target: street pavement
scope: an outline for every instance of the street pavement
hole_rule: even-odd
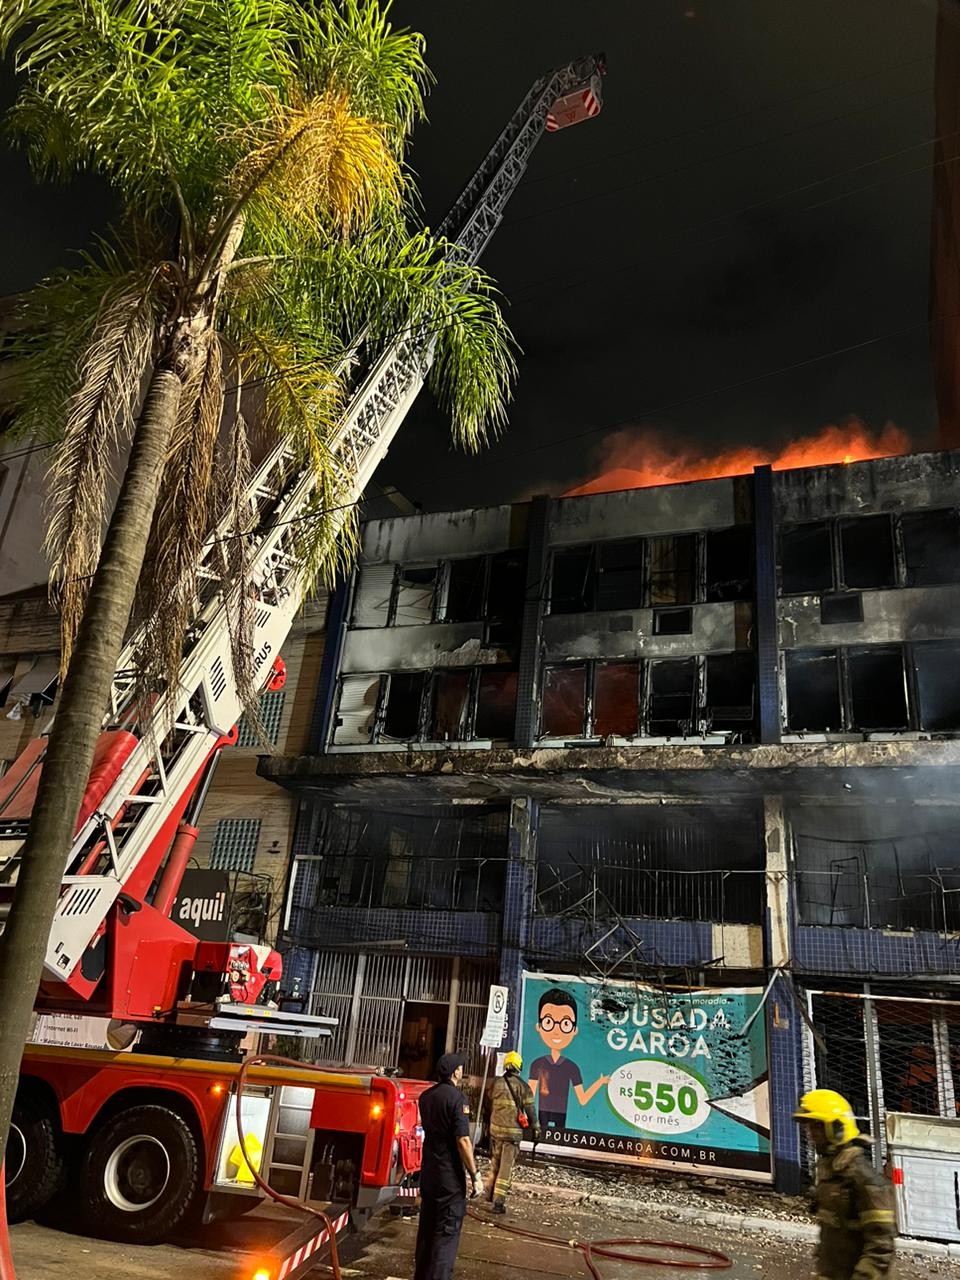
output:
[[[71,1235],[27,1222],[11,1230],[19,1280],[185,1280],[250,1280],[257,1267],[259,1247],[285,1233],[290,1221],[281,1210],[262,1210],[229,1224],[217,1224],[171,1244],[135,1247],[111,1244]],[[565,1240],[640,1237],[677,1240],[723,1251],[733,1260],[733,1268],[724,1271],[684,1270],[601,1262],[603,1280],[665,1280],[682,1275],[703,1280],[713,1275],[734,1280],[811,1280],[813,1274],[808,1244],[767,1233],[731,1234],[720,1229],[668,1221],[662,1216],[628,1220],[577,1206],[570,1208],[516,1195],[506,1222]],[[561,1245],[547,1245],[510,1236],[486,1216],[483,1221],[468,1220],[462,1240],[455,1280],[531,1280],[586,1277],[587,1273],[579,1254]],[[370,1280],[411,1280],[416,1217],[384,1219],[381,1229],[372,1236],[361,1255],[345,1266],[345,1276]],[[897,1280],[918,1280],[932,1276],[960,1280],[960,1265],[938,1259],[902,1257],[897,1262]],[[317,1280],[330,1271],[317,1269]]]

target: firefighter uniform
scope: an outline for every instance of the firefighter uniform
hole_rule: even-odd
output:
[[[869,1140],[860,1135],[849,1104],[839,1095],[825,1089],[806,1094],[795,1117],[811,1125],[818,1153],[815,1195],[820,1234],[817,1255],[817,1280],[877,1280],[892,1276],[895,1252],[896,1224],[892,1186],[873,1169]]]
[[[490,1115],[491,1162],[485,1186],[486,1199],[493,1201],[495,1211],[503,1212],[506,1198],[511,1188],[513,1172],[522,1140],[526,1137],[536,1141],[539,1136],[538,1121],[532,1091],[520,1075],[522,1060],[518,1053],[508,1053],[505,1058],[504,1074],[495,1080],[491,1092]],[[522,1113],[527,1121],[527,1127],[521,1126],[518,1117]]]
[[[469,1103],[451,1079],[457,1066],[462,1066],[462,1060],[454,1055],[445,1055],[438,1065],[439,1083],[424,1093],[419,1100],[420,1117],[425,1136],[421,1166],[420,1184],[421,1206],[416,1245],[414,1280],[451,1280],[458,1250],[461,1231],[466,1212],[466,1174],[459,1148],[459,1140],[469,1136]]]

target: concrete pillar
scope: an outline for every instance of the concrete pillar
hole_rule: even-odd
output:
[[[518,797],[511,802],[507,860],[503,904],[499,983],[509,988],[507,1048],[516,1047],[524,956],[530,944],[533,919],[535,880],[535,848],[538,813],[536,803],[531,797]]]
[[[515,740],[518,748],[530,748],[534,746],[538,725],[538,696],[540,657],[540,635],[548,589],[547,576],[549,565],[549,523],[552,503],[550,497],[538,496],[531,501],[528,531],[528,555],[524,606],[519,657]]]
[[[802,1017],[794,1002],[790,978],[778,976],[770,992],[766,1007],[768,1042],[774,1185],[779,1192],[797,1195],[802,1183],[802,1160],[799,1129],[792,1114],[803,1091]],[[766,885],[765,944],[767,972],[789,969],[792,956],[792,898],[790,880],[789,834],[781,796],[764,796],[765,881]]]
[[[754,618],[755,649],[757,656],[758,695],[761,743],[778,743],[781,738],[777,605],[776,533],[772,472],[768,465],[754,468],[755,595]]]

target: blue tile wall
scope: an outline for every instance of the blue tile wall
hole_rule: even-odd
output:
[[[892,934],[879,930],[799,926],[795,929],[794,962],[797,969],[820,974],[894,976],[931,973],[954,974],[960,972],[960,938],[920,931],[907,934]]]

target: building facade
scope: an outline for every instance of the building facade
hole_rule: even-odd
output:
[[[960,859],[956,835],[960,785],[960,453],[949,452],[726,479],[367,523],[359,569],[334,597],[307,751],[262,760],[261,774],[291,790],[298,811],[283,928],[288,968],[319,1009],[342,1019],[330,1059],[387,1062],[419,1075],[444,1046],[476,1052],[489,982],[508,985],[515,1003],[525,973],[551,973],[599,982],[649,981],[669,990],[746,987],[763,991],[773,1164],[780,1187],[796,1187],[804,1159],[790,1114],[805,1084],[842,1085],[865,1123],[880,1133],[884,1109],[955,1114],[960,1075],[960,1006],[951,999],[960,971]]]

